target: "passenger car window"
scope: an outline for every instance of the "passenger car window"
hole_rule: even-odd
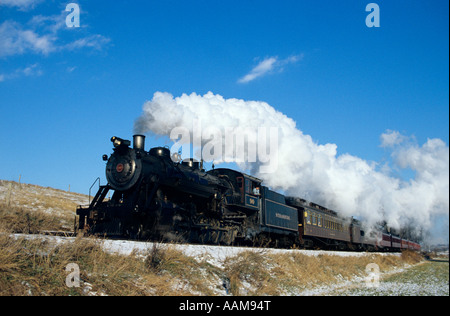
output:
[[[309,211],[305,211],[305,213],[306,223],[311,225],[311,213]]]

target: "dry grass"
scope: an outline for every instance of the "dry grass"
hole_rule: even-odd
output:
[[[214,286],[208,280],[220,281],[216,273],[221,273],[219,269],[203,262],[199,262],[170,247],[158,246],[157,250],[150,249],[145,256],[135,254],[127,255],[112,254],[105,251],[102,245],[103,241],[98,239],[74,238],[71,242],[67,242],[57,245],[51,243],[45,238],[30,239],[14,237],[4,230],[0,234],[0,296],[8,295],[21,296],[31,295],[36,296],[68,296],[102,295],[117,296],[169,295],[215,295]],[[66,272],[66,268],[69,263],[76,263],[80,268],[81,287],[66,287],[66,278],[70,272]]]
[[[284,255],[274,257],[278,266],[276,273],[282,289],[287,293],[295,293],[302,290],[316,286],[320,286],[334,284],[347,280],[347,281],[357,276],[362,277],[366,276],[366,266],[373,263],[377,264],[382,272],[390,271],[395,268],[404,266],[405,263],[402,258],[394,255],[372,255],[356,257],[342,257],[330,255],[308,256],[300,254]]]
[[[95,295],[149,295],[153,294],[170,295],[175,294],[171,289],[165,276],[159,276],[149,271],[142,260],[132,256],[126,256],[112,255],[102,250],[101,241],[85,239],[77,239],[70,243],[65,243],[59,246],[54,247],[39,239],[29,240],[12,238],[5,234],[1,234],[0,239],[0,295],[34,295],[38,296]],[[65,270],[68,263],[76,263],[80,269],[81,287],[66,287],[66,278],[69,273]],[[158,290],[152,291],[154,284]]]
[[[7,206],[6,204],[0,203],[0,227],[9,231],[28,234],[46,230],[67,230],[67,226],[71,223],[73,228],[73,217],[51,215],[42,211],[36,210],[32,210],[15,206]]]
[[[234,257],[228,258],[225,263],[225,267],[224,271],[229,283],[229,289],[232,295],[276,295],[278,294],[276,282],[271,272],[272,266],[271,267],[270,257],[263,252],[246,251]]]
[[[11,181],[0,180],[0,211],[4,212],[10,209],[17,211],[21,211],[31,213],[35,212],[58,218],[61,222],[60,226],[66,230],[73,229],[73,223],[76,209],[78,204],[84,204],[88,203],[88,197],[81,194],[45,187],[29,184],[21,184]]]
[[[402,256],[386,255],[370,255],[358,257],[339,257],[331,255],[310,256],[295,252],[275,255],[264,251],[247,251],[226,259],[222,267],[213,266],[204,260],[187,256],[170,245],[155,245],[144,254],[133,253],[129,255],[112,254],[106,251],[101,239],[74,238],[60,244],[52,243],[50,238],[27,239],[14,237],[4,230],[0,234],[0,295],[49,295],[53,296],[80,295],[111,295],[116,296],[141,295],[223,295],[227,289],[230,295],[298,295],[307,289],[334,284],[359,276],[364,278],[366,265],[375,262],[383,273],[395,268],[418,262],[421,258],[414,253],[406,253]],[[81,286],[77,288],[68,288],[65,283],[68,273],[64,270],[69,263],[75,263],[80,267]]]
[[[423,256],[419,253],[415,251],[407,250],[402,252],[402,257],[401,257],[403,261],[409,264],[415,264],[423,260]]]
[[[0,295],[169,295],[214,294],[215,287],[204,280],[220,281],[216,273],[221,273],[218,269],[204,262],[199,262],[169,247],[159,246],[148,251],[144,258],[134,255],[126,256],[105,252],[102,246],[102,240],[77,238],[72,242],[67,242],[60,245],[51,244],[45,239],[40,238],[32,240],[24,238],[16,239],[11,233],[23,233],[28,234],[48,230],[54,231],[70,229],[73,225],[76,206],[86,199],[85,196],[54,189],[0,180]],[[81,274],[81,288],[70,288],[66,286],[65,281],[68,274],[65,269],[70,262],[78,264]]]
[[[230,289],[232,294],[237,295],[294,295],[299,294],[304,290],[338,283],[346,280],[350,280],[356,276],[364,277],[366,273],[366,266],[371,263],[377,264],[382,272],[386,272],[398,267],[402,267],[406,264],[412,264],[420,262],[422,258],[419,254],[412,252],[406,252],[401,257],[394,255],[376,255],[343,257],[323,254],[316,256],[310,256],[300,253],[280,254],[274,255],[249,251],[227,260],[225,271],[230,281]]]
[[[204,260],[199,261],[187,255],[169,245],[155,244],[147,252],[144,263],[148,270],[158,276],[170,276],[173,282],[173,286],[178,291],[177,295],[215,295],[217,287],[215,285],[219,284],[222,273],[220,269],[208,263]]]
[[[407,264],[414,264],[422,260],[421,256],[413,252],[404,252],[402,256],[386,255],[369,255],[358,257],[340,257],[329,255],[308,256],[299,252],[293,252],[275,255],[267,251],[245,251],[236,256],[227,258],[221,267],[211,265],[203,258],[195,258],[187,256],[170,245],[155,245],[144,254],[119,255],[106,252],[102,240],[82,238],[70,239],[63,243],[57,245],[48,238],[27,239],[14,237],[12,233],[33,233],[45,230],[65,230],[72,225],[77,202],[67,192],[34,186],[0,181],[0,195],[5,196],[5,185],[11,188],[12,202],[8,206],[5,200],[0,199],[0,295],[68,296],[105,295],[121,296],[134,295],[222,295],[226,293],[233,295],[294,295],[301,294],[303,290],[350,280],[356,276],[364,276],[366,264],[377,263],[382,273]],[[75,263],[80,267],[81,287],[66,287],[66,278],[69,273],[65,269],[69,263]]]

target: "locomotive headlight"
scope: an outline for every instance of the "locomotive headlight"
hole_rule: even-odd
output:
[[[117,147],[121,145],[121,139],[117,137],[113,136],[111,139],[112,144],[113,142],[114,147]]]
[[[124,169],[124,165],[121,163],[120,163],[116,165],[116,169],[117,173],[122,173]]]
[[[129,146],[130,146],[131,142],[129,140],[125,140],[115,136],[114,135],[111,139],[111,143],[112,142],[114,147],[116,148],[122,145]]]

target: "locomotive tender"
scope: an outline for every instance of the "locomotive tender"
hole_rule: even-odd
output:
[[[289,247],[316,247],[324,249],[379,250],[396,251],[403,249],[421,249],[419,244],[385,233],[377,232],[366,236],[360,222],[352,218],[342,218],[336,212],[300,198],[284,196],[262,185],[262,180],[235,170],[221,168],[205,171],[202,163],[190,158],[181,162],[176,154],[172,157],[169,148],[158,147],[145,151],[145,135],[134,135],[132,149],[130,141],[115,137],[110,138],[114,147],[114,151],[109,158],[105,154],[107,185],[101,186],[89,206],[78,206],[77,211],[78,220],[76,230],[91,234],[110,237],[121,237],[144,240],[159,240],[229,245],[238,243],[247,245]],[[109,192],[113,192],[110,198],[106,198]]]

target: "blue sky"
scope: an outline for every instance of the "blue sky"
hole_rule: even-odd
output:
[[[380,135],[390,129],[415,138],[419,145],[431,138],[439,138],[448,145],[449,139],[449,4],[447,0],[417,1],[376,1],[380,8],[380,28],[368,28],[365,23],[367,1],[298,1],[185,1],[88,1],[0,0],[0,179],[17,180],[21,174],[23,182],[65,189],[86,193],[96,177],[101,176],[104,183],[104,164],[100,157],[111,152],[110,137],[114,135],[131,139],[135,119],[141,114],[144,102],[151,100],[155,92],[162,91],[178,96],[184,93],[204,94],[210,91],[228,98],[265,101],[297,122],[297,127],[320,144],[333,143],[338,145],[338,154],[350,153],[363,159],[382,163],[389,160],[389,154],[380,145]],[[80,28],[68,28],[65,23],[67,3],[78,3],[80,10]],[[148,137],[147,145],[165,145],[161,139]]]

